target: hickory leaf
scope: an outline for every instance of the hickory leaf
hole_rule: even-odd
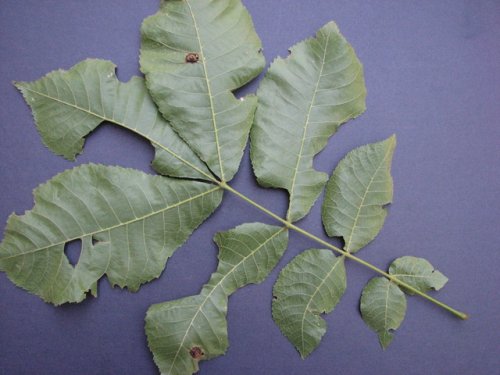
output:
[[[143,79],[135,77],[126,83],[119,82],[115,74],[116,67],[111,61],[88,59],[77,64],[68,71],[57,70],[34,82],[16,82],[16,87],[20,90],[33,112],[37,127],[44,143],[51,151],[72,161],[82,150],[85,136],[105,121],[110,122],[130,130],[150,141],[156,151],[153,167],[160,173],[174,177],[181,177],[205,179],[211,175],[206,166],[171,128],[158,112],[146,89]]]
[[[146,318],[146,331],[149,346],[154,355],[154,359],[162,374],[180,375],[198,372],[198,362],[224,354],[228,346],[226,313],[227,309],[228,297],[238,289],[248,284],[261,282],[276,265],[287,247],[288,237],[287,229],[259,223],[241,225],[229,231],[216,233],[215,241],[219,247],[219,264],[216,270],[198,295],[154,305],[149,309]]]
[[[187,238],[220,204],[222,192],[219,187],[195,181],[184,181],[155,176],[128,169],[89,164],[63,172],[34,190],[35,207],[21,216],[11,215],[8,221],[4,238],[0,245],[0,269],[17,285],[49,302],[57,305],[67,302],[79,302],[84,299],[87,291],[96,294],[97,281],[106,273],[111,284],[136,291],[141,284],[158,277],[164,269],[166,261]],[[80,238],[82,245],[80,259],[73,268],[64,252],[65,244]]]
[[[323,223],[328,236],[343,236],[345,243],[344,249],[348,252],[355,253],[374,239],[383,226],[387,212],[383,206],[391,202],[393,193],[393,182],[390,173],[392,158],[397,139],[393,136],[384,141],[360,147],[348,153],[335,169],[327,185],[322,211]]]
[[[199,294],[151,306],[146,315],[146,334],[154,359],[162,374],[191,374],[197,371],[199,362],[224,354],[228,346],[226,314],[229,296],[244,285],[261,282],[277,264],[288,244],[288,230],[293,230],[329,249],[309,249],[293,259],[281,272],[274,287],[273,318],[304,359],[318,346],[327,328],[321,314],[333,311],[346,289],[345,258],[353,260],[386,277],[370,280],[361,297],[361,316],[376,333],[385,349],[405,316],[406,298],[403,292],[422,296],[464,319],[468,316],[424,294],[429,289],[439,290],[448,279],[423,259],[408,257],[396,259],[387,273],[353,254],[373,240],[382,228],[387,213],[384,206],[392,201],[391,161],[396,137],[353,150],[338,164],[326,188],[322,219],[327,235],[344,237],[344,251],[292,223],[306,216],[327,182],[327,175],[313,168],[313,159],[342,124],[365,111],[365,89],[363,67],[333,21],[322,27],[315,36],[292,47],[288,59],[276,58],[262,82],[257,94],[237,99],[232,93],[259,75],[265,64],[260,41],[247,11],[240,0],[164,0],[156,14],[143,21],[140,66],[147,79],[135,77],[125,84],[116,79],[114,63],[102,60],[85,60],[67,71],[57,70],[34,82],[15,83],[30,106],[44,144],[55,153],[72,161],[82,150],[86,136],[105,121],[127,129],[148,140],[155,149],[154,169],[165,177],[117,167],[88,164],[62,173],[34,190],[35,207],[21,216],[11,215],[0,248],[0,268],[17,285],[56,305],[83,300],[87,292],[97,295],[97,281],[106,274],[111,283],[134,290],[161,274],[169,257],[219,205],[225,189],[280,222],[280,227],[257,223],[245,224],[214,236],[220,250],[218,267]],[[227,184],[237,171],[251,131],[251,159],[257,180],[262,186],[286,189],[290,195],[287,217],[282,218]],[[65,253],[66,243],[81,240],[81,254],[78,263],[72,267]],[[336,258],[330,250],[342,255]]]
[[[329,22],[317,32],[316,37],[299,43],[290,49],[290,56],[285,59],[278,58],[271,65],[257,92],[259,104],[251,134],[251,155],[254,171],[260,185],[267,187],[283,188],[289,191],[290,201],[287,217],[291,222],[299,220],[307,214],[321,192],[327,180],[327,174],[313,170],[313,157],[324,148],[328,140],[337,130],[341,124],[361,114],[365,109],[366,92],[362,66],[351,47],[340,33],[335,23]]]
[[[335,257],[330,250],[318,249],[309,249],[294,258],[281,272],[273,290],[272,314],[275,321],[283,333],[297,349],[303,358],[307,357],[319,344],[322,337],[326,331],[326,323],[319,315],[331,312],[340,300],[346,288],[346,279],[344,261],[344,257]]]
[[[239,0],[170,0],[164,2],[158,13],[146,19],[142,24],[141,69],[146,76],[147,84],[152,96],[160,111],[178,133],[222,181],[230,181],[238,169],[252,123],[257,101],[256,96],[248,96],[239,100],[233,95],[232,91],[246,84],[261,72],[265,64],[260,40],[255,31],[250,15]]]

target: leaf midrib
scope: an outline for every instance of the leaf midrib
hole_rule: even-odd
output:
[[[361,211],[364,206],[364,203],[376,176],[381,168],[384,164],[389,154],[391,153],[393,141],[392,140],[382,160],[373,174],[368,184],[367,185],[361,201],[357,208],[357,212],[349,238],[345,247],[346,251],[350,252],[350,248],[352,241],[353,236],[357,226],[357,223],[359,219]]]
[[[385,301],[384,320],[384,335],[389,334],[387,324],[388,313],[389,295],[389,291],[391,286],[391,282],[389,280],[387,283],[387,288]]]
[[[264,246],[270,241],[287,229],[286,227],[283,227],[263,242],[255,249],[251,253],[246,256],[239,262],[230,269],[212,288],[203,301],[199,306],[189,324],[185,334],[181,342],[172,362],[169,372],[170,373],[174,366],[177,358],[180,351],[183,346],[188,334],[192,327],[195,320],[205,304],[209,299],[212,294],[220,287],[225,279],[234,272],[235,269],[248,259],[253,256]]]
[[[309,310],[309,307],[314,298],[326,281],[335,270],[340,262],[344,260],[339,258],[340,259],[336,259],[336,263],[335,264],[332,268],[327,274],[310,298],[310,299],[305,309],[302,317],[301,330],[301,340],[302,348],[304,351],[304,325],[305,317],[309,311],[311,313],[313,312]]]
[[[201,60],[204,72],[204,76],[207,86],[208,95],[209,99],[212,118],[212,124],[214,129],[214,133],[219,165],[221,176],[220,176],[222,181],[225,181],[224,171],[222,162],[220,146],[218,135],[218,130],[212,92],[210,80],[208,76],[208,73],[203,45],[201,39],[198,24],[190,3],[189,0],[185,0],[190,12],[193,21],[200,50]]]
[[[295,168],[294,169],[294,174],[290,191],[290,202],[288,211],[287,216],[287,220],[291,220],[292,208],[296,181],[300,162],[302,158],[303,151],[308,128],[310,121],[310,117],[315,101],[321,79],[323,75],[323,72],[325,65],[327,50],[330,37],[331,33],[328,33],[327,38],[325,44],[323,58],[320,70],[311,101],[309,107],[303,132],[301,142],[301,144]]]
[[[422,275],[404,274],[390,274],[395,277],[401,276],[406,277],[423,278],[430,278],[434,275],[433,274],[429,275]]]
[[[108,228],[101,229],[93,232],[85,233],[75,237],[56,243],[49,244],[46,246],[37,248],[27,252],[11,255],[7,257],[0,258],[0,260],[6,260],[35,253],[39,251],[47,250],[49,248],[67,243],[84,237],[91,236],[96,234],[110,231],[120,227],[129,225],[135,222],[141,221],[156,215],[190,202],[201,197],[220,189],[218,186],[214,188],[187,199],[161,209],[125,222],[114,225]]]

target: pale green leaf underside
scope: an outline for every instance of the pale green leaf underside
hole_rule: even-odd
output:
[[[34,191],[35,204],[33,209],[21,216],[11,215],[8,221],[4,238],[0,245],[0,270],[5,272],[12,282],[47,301],[57,305],[67,302],[78,302],[84,299],[86,292],[96,293],[97,281],[106,273],[111,284],[135,290],[142,284],[159,276],[164,269],[166,261],[187,238],[215,209],[220,203],[222,196],[220,188],[205,183],[148,175],[142,172],[116,167],[108,167],[90,164],[77,167],[57,175]],[[78,263],[73,268],[64,252],[65,243],[81,238],[82,246]]]
[[[360,308],[363,319],[368,326],[378,334],[381,346],[385,349],[391,342],[393,338],[392,331],[396,330],[403,321],[406,311],[406,297],[399,287],[385,278],[379,277],[371,279],[363,290],[361,298]]]
[[[298,350],[303,358],[307,357],[319,344],[326,331],[326,323],[319,315],[331,312],[337,304],[344,293],[346,286],[346,279],[344,261],[344,257],[335,257],[330,250],[316,249],[310,249],[295,257],[281,272],[273,290],[273,300],[272,309],[273,317],[282,332]]]
[[[226,313],[229,295],[247,284],[261,282],[276,265],[286,248],[288,240],[287,229],[258,223],[241,225],[229,231],[216,233],[215,241],[219,247],[219,265],[199,295],[192,296],[151,306],[146,316],[146,332],[150,349],[154,355],[154,359],[162,374],[179,375],[191,374],[198,371],[198,362],[224,354],[228,346]]]
[[[247,140],[257,101],[256,97],[250,96],[241,100],[236,99],[232,92],[257,76],[263,69],[265,62],[261,50],[261,42],[256,33],[250,15],[239,0],[171,0],[164,2],[159,12],[145,20],[142,25],[141,68],[146,77],[148,87],[163,116],[170,121],[172,126],[219,178],[228,182],[237,171]],[[187,63],[188,54],[194,60]]]
[[[390,266],[389,273],[404,282],[422,292],[426,292],[432,289],[439,290],[446,284],[448,280],[442,273],[437,270],[425,259],[411,256],[405,256],[395,260]],[[405,292],[409,294],[413,294],[411,291],[404,289]]]
[[[116,124],[132,131],[149,140],[155,148],[156,153],[153,165],[158,172],[169,176],[208,179],[211,175],[206,166],[172,129],[159,113],[147,91],[143,79],[135,77],[126,83],[120,83],[115,74],[116,66],[110,61],[90,59],[81,62],[67,71],[60,70],[52,72],[35,82],[17,82],[16,85],[33,111],[36,124],[45,145],[55,153],[72,161],[82,150],[85,137],[104,121]]]
[[[384,141],[363,146],[351,151],[340,162],[334,171],[327,185],[322,211],[322,221],[328,236],[343,236],[345,244],[344,249],[349,252],[354,253],[372,241],[380,231],[384,223],[387,212],[383,205],[391,204],[393,193],[393,181],[390,173],[392,157],[396,144],[396,136],[392,136]]]
[[[316,171],[313,167],[313,157],[324,148],[328,140],[337,130],[341,124],[361,114],[365,109],[366,92],[362,66],[351,47],[340,33],[335,23],[330,22],[318,31],[315,38],[305,40],[291,48],[289,57],[285,59],[278,58],[273,62],[261,84],[257,93],[259,103],[251,133],[251,156],[255,174],[260,184],[266,187],[284,188],[289,191],[290,201],[288,217],[291,221],[297,221],[308,213],[326,183],[328,176],[324,173]]]

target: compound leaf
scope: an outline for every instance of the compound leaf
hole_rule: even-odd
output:
[[[285,59],[278,58],[271,65],[257,92],[259,103],[251,133],[251,156],[255,174],[260,184],[266,187],[284,188],[289,191],[290,201],[287,218],[292,221],[297,221],[308,213],[326,183],[328,176],[313,169],[313,157],[324,148],[328,140],[337,130],[341,124],[361,114],[365,109],[366,92],[362,66],[352,48],[340,33],[335,23],[330,22],[318,31],[315,38],[305,40],[291,48],[289,57]]]
[[[303,358],[307,357],[320,343],[322,337],[326,331],[326,323],[319,315],[332,311],[343,295],[346,287],[346,279],[344,261],[344,257],[335,257],[331,250],[315,249],[310,249],[295,257],[281,272],[273,290],[273,298],[272,311],[273,317],[282,332],[298,350]]]
[[[392,331],[396,330],[403,321],[406,311],[406,297],[399,287],[385,278],[377,277],[369,281],[363,290],[361,298],[360,308],[363,319],[368,326],[378,334],[381,346],[386,349],[393,339]]]
[[[446,284],[448,280],[442,273],[437,270],[425,259],[411,256],[405,256],[397,259],[389,266],[389,273],[393,276],[422,292],[426,292],[432,289],[437,290],[441,289]],[[402,288],[406,293],[412,295],[413,293],[409,290]]]
[[[81,152],[84,144],[84,138],[105,120],[130,130],[149,140],[155,148],[156,152],[153,166],[158,172],[169,176],[208,179],[211,175],[206,166],[175,132],[161,116],[146,89],[143,78],[135,77],[126,83],[120,83],[115,74],[116,67],[112,62],[104,60],[89,59],[79,63],[67,71],[60,70],[52,72],[34,82],[19,82],[15,83],[33,112],[37,127],[44,143],[51,151],[72,161]]]
[[[162,374],[181,375],[198,372],[198,362],[224,354],[228,346],[226,313],[229,295],[245,285],[261,282],[276,265],[286,248],[288,240],[287,229],[258,223],[240,225],[229,231],[216,233],[215,241],[219,247],[219,264],[209,281],[198,295],[154,305],[148,311],[146,318],[146,332],[150,349],[154,355],[154,359]]]
[[[158,277],[163,270],[167,260],[187,238],[219,205],[222,197],[221,189],[213,185],[195,181],[170,179],[166,177],[153,176],[134,170],[90,164],[77,167],[57,175],[34,191],[35,204],[33,209],[21,216],[11,215],[8,221],[4,238],[0,245],[0,270],[5,272],[12,282],[47,301],[57,305],[67,302],[81,302],[89,289],[95,295],[98,280],[106,273],[111,284],[129,288],[135,292],[141,284]],[[78,262],[73,268],[65,254],[65,244],[78,239],[82,240],[81,253]]]
[[[181,136],[220,179],[229,181],[238,169],[253,118],[257,100],[253,95],[237,100],[232,92],[257,76],[263,69],[265,62],[261,50],[261,42],[255,31],[250,15],[239,0],[170,0],[164,1],[158,13],[146,19],[142,24],[141,70],[145,73],[148,87],[162,114]]]
[[[256,77],[265,65],[260,40],[242,0],[162,0],[159,12],[143,21],[140,66],[147,80],[135,77],[125,84],[116,79],[114,63],[103,60],[85,60],[67,71],[57,70],[34,82],[15,82],[32,111],[44,144],[55,153],[72,161],[83,149],[85,137],[103,122],[110,122],[130,130],[150,141],[156,151],[153,168],[168,177],[151,176],[135,170],[89,164],[62,173],[34,190],[35,207],[21,216],[11,214],[0,249],[0,269],[17,285],[53,304],[82,301],[88,292],[97,296],[97,281],[106,274],[111,284],[134,290],[161,274],[169,257],[221,203],[223,187],[258,205],[225,184],[237,172],[253,121],[251,159],[258,182],[263,186],[287,189],[290,199],[286,221],[294,222],[307,215],[327,181],[327,175],[313,168],[313,159],[342,124],[364,112],[366,92],[362,65],[334,22],[324,25],[314,37],[292,47],[288,58],[274,60],[256,95],[237,99],[232,93]],[[288,228],[254,223],[217,233],[214,239],[219,248],[219,265],[199,294],[151,306],[147,312],[145,328],[149,347],[162,374],[187,374],[197,372],[199,362],[224,354],[228,346],[227,319],[228,297],[240,287],[263,281],[280,259],[288,244]],[[392,201],[391,162],[397,139],[393,136],[384,141],[354,149],[338,164],[327,186],[321,219],[329,236],[343,236],[346,251],[353,254],[374,239],[381,229],[387,213],[384,206]],[[321,315],[333,311],[346,289],[344,256],[336,257],[330,250],[310,249],[295,257],[281,272],[274,287],[273,317],[282,332],[305,358],[318,346],[327,329]],[[364,287],[359,308],[366,324],[376,332],[384,349],[390,344],[406,313],[406,298],[398,279],[423,292],[440,289],[448,279],[423,258],[401,257],[391,264],[388,278],[374,278]],[[66,244],[81,240],[81,257],[73,267],[65,253]]]
[[[354,253],[374,239],[383,226],[387,212],[383,206],[391,202],[393,194],[393,181],[390,173],[392,157],[396,144],[396,139],[394,135],[384,141],[363,146],[351,151],[340,162],[334,171],[327,185],[322,211],[322,218],[325,229],[329,236],[343,236],[345,244],[344,249],[349,252]]]

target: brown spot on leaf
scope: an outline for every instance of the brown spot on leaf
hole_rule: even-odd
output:
[[[196,347],[191,348],[189,352],[192,358],[196,360],[202,359],[200,358],[204,356],[204,353],[200,347],[194,346]]]
[[[197,63],[199,60],[199,55],[197,53],[191,52],[192,53],[188,53],[185,58],[186,63]]]

